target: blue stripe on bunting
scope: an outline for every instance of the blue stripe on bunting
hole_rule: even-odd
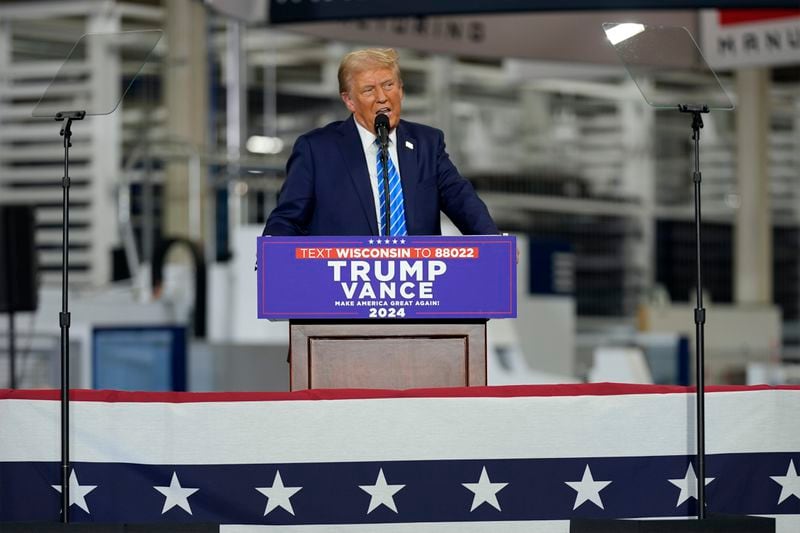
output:
[[[72,504],[71,520],[77,522],[137,522],[188,521],[236,524],[325,524],[523,520],[562,520],[577,517],[679,517],[696,515],[695,498],[677,505],[682,490],[668,480],[684,478],[691,458],[687,456],[605,458],[448,460],[281,464],[201,465],[145,465],[118,463],[73,463],[80,486],[97,485],[85,498],[90,514]],[[800,514],[800,496],[790,495],[779,504],[782,488],[771,476],[786,476],[790,461],[800,467],[800,453],[754,453],[714,455],[707,458],[707,476],[716,479],[706,486],[709,512],[736,514]],[[50,486],[59,484],[59,465],[54,462],[0,462],[0,521],[56,521],[59,517],[59,493]],[[294,515],[278,504],[264,517],[268,498],[255,488],[274,487],[278,470],[284,487],[303,487],[288,498]],[[166,497],[153,486],[168,486],[174,471],[181,487],[199,489],[186,498],[192,514],[175,504],[162,515]],[[383,503],[367,514],[372,496],[359,486],[375,486],[381,469],[387,485],[405,485],[390,497],[397,509],[397,513]],[[485,467],[489,482],[507,484],[495,493],[499,511],[486,499],[471,511],[476,495],[462,484],[477,483]],[[594,483],[611,481],[597,492],[603,508],[586,498],[574,509],[580,493],[565,482],[581,482],[588,464]]]

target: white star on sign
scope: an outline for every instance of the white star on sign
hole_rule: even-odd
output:
[[[293,495],[302,489],[302,487],[285,487],[279,471],[276,471],[272,486],[257,488],[255,489],[267,497],[267,503],[264,515],[265,516],[278,507],[282,508],[294,516],[294,512],[290,500]]]
[[[381,244],[382,242],[382,240],[380,239],[378,239],[376,240],[377,244]]]
[[[462,483],[463,486],[474,493],[473,499],[470,511],[471,512],[484,503],[488,503],[500,512],[501,509],[497,499],[497,493],[509,484],[507,483],[492,483],[489,478],[485,466],[483,466],[478,483]]]
[[[568,486],[577,491],[576,499],[572,510],[574,510],[587,501],[590,501],[602,509],[604,508],[599,492],[613,482],[611,481],[594,481],[589,465],[587,463],[581,481],[565,482]]]
[[[772,480],[781,485],[781,492],[778,503],[779,504],[788,498],[794,496],[800,500],[800,477],[797,473],[793,461],[791,459],[785,476],[769,476]]]
[[[85,499],[86,495],[93,491],[98,486],[89,486],[91,485],[81,486],[79,483],[75,470],[73,468],[69,478],[69,492],[70,506],[76,505],[85,511],[85,512],[91,514]],[[52,487],[60,493],[62,492],[62,488],[60,484],[58,485],[52,485]]]
[[[697,478],[691,462],[688,467],[684,478],[680,479],[669,479],[670,483],[681,489],[677,500],[676,508],[691,498],[697,499]],[[705,486],[712,482],[715,478],[705,477]]]
[[[384,505],[396,513],[398,513],[393,497],[398,492],[406,486],[404,485],[388,485],[381,467],[375,484],[371,486],[367,485],[358,487],[370,494],[370,501],[367,513],[368,514],[381,505]]]
[[[173,472],[169,487],[163,486],[154,486],[153,488],[163,494],[166,498],[162,511],[162,515],[177,505],[191,515],[192,513],[188,498],[200,489],[196,488],[182,488],[175,472]]]

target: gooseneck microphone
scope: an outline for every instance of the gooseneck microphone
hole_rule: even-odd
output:
[[[383,235],[389,235],[391,225],[389,180],[388,169],[388,163],[389,123],[389,119],[387,115],[381,113],[376,115],[374,123],[374,128],[378,138],[380,146],[380,155],[382,166],[382,177],[383,182],[384,196],[384,228]]]

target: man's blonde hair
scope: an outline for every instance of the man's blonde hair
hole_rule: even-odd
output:
[[[398,54],[394,49],[388,48],[383,49],[377,48],[358,50],[347,54],[342,60],[338,72],[338,80],[340,93],[345,93],[349,92],[352,79],[354,75],[365,70],[376,68],[388,68],[393,70],[400,84],[402,85],[398,60]]]

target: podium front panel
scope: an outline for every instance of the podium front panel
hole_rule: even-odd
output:
[[[394,389],[475,386],[486,386],[486,322],[481,321],[468,323],[348,322],[290,322],[291,391],[315,388],[377,388]]]

